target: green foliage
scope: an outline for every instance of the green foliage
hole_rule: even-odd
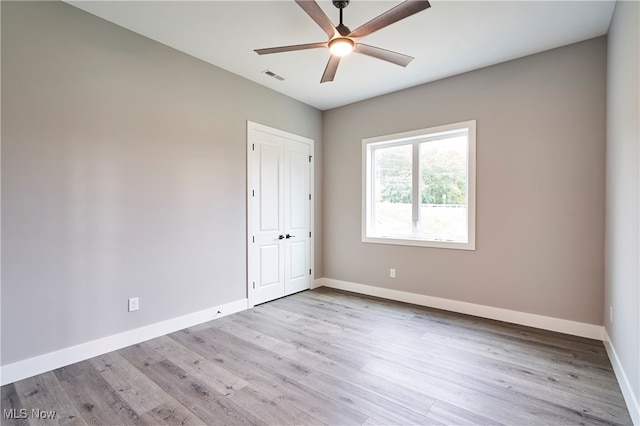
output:
[[[465,152],[452,144],[447,147],[447,141],[423,143],[421,147],[420,171],[422,186],[420,193],[422,204],[466,204],[466,156]],[[393,203],[411,203],[412,197],[412,152],[411,145],[406,145],[378,150],[376,156],[376,168],[379,185],[380,200]]]
[[[380,190],[381,201],[394,203],[412,203],[412,191],[411,187],[412,183],[412,147],[409,145],[382,149],[376,152],[376,169]]]
[[[421,200],[423,204],[466,204],[466,156],[464,152],[458,149],[448,149],[444,143],[437,142],[431,143],[423,144],[421,155],[421,162],[422,166],[421,173],[423,188],[421,192]]]
[[[382,200],[385,201],[395,203],[411,203],[412,201],[411,185],[406,183],[402,181],[396,182],[390,182],[383,188],[382,193]]]

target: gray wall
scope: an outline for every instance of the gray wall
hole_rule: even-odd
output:
[[[61,2],[2,2],[2,365],[240,299],[246,297],[246,200],[246,120],[256,121],[316,140],[316,191],[320,195],[321,113],[313,108],[97,18]],[[126,313],[126,299],[140,296],[140,312]],[[316,239],[316,276],[322,276],[321,238]],[[321,204],[316,196],[317,216],[320,220]],[[323,234],[317,226],[315,236]]]
[[[601,37],[332,110],[323,113],[324,185],[324,277],[599,325],[603,325],[604,233],[606,39]],[[361,139],[370,137],[466,120],[477,119],[477,251],[467,251],[361,243]],[[397,279],[388,278],[390,267],[397,268]]]
[[[639,205],[640,189],[640,86],[639,82],[640,68],[640,32],[640,6],[638,2],[619,1],[616,5],[608,37],[607,109],[606,182],[607,197],[606,202],[606,222],[605,313],[605,326],[636,398],[636,409],[640,404],[640,282],[639,264],[640,260],[640,209]],[[609,318],[609,306],[613,307],[613,323]]]

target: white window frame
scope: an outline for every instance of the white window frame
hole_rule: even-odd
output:
[[[475,250],[476,232],[476,120],[455,123],[405,132],[362,139],[362,168],[363,172],[362,183],[362,242],[452,249]],[[371,155],[376,146],[388,146],[410,144],[418,144],[425,141],[437,139],[448,133],[455,133],[463,130],[468,130],[468,162],[467,203],[468,237],[467,242],[460,242],[401,237],[386,237],[370,235],[367,231],[371,228],[372,220],[372,189],[373,171],[371,165]],[[419,199],[418,173],[414,173],[412,189],[414,201]],[[413,155],[413,171],[418,169],[417,155]],[[419,204],[414,203],[414,211]]]

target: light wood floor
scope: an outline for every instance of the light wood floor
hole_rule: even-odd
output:
[[[3,420],[1,424],[176,424],[363,425],[448,424],[569,425],[632,424],[602,342],[326,289],[315,289],[277,300],[233,315],[2,387],[2,409],[28,410],[27,420]],[[32,409],[57,411],[55,421],[33,419]]]

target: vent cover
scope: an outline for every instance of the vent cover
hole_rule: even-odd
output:
[[[264,70],[262,73],[267,75],[280,81],[284,81],[285,79],[285,78],[279,75],[278,75],[267,69],[268,70]]]

